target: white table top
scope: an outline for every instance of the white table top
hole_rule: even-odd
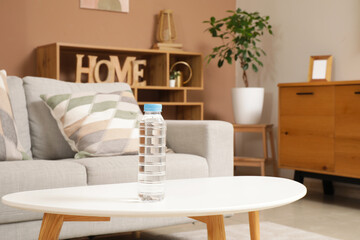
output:
[[[297,182],[283,178],[247,176],[239,177],[225,177],[173,180],[166,181],[165,188],[165,199],[160,202],[143,203],[137,198],[137,183],[130,183],[88,186],[31,191],[8,194],[1,199],[4,204],[14,207],[28,210],[59,214],[112,217],[120,216],[155,217],[195,216],[218,215],[223,214],[256,211],[281,206],[295,201],[305,196],[307,191],[305,186]]]

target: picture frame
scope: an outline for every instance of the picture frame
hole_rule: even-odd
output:
[[[332,65],[332,59],[333,59],[332,55],[324,55],[322,56],[310,56],[310,60],[308,78],[308,82],[321,81],[331,81]]]
[[[129,13],[129,0],[80,0],[80,8],[87,9],[101,10],[108,11],[118,12],[125,13]]]

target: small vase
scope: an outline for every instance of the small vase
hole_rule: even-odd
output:
[[[232,91],[233,111],[236,124],[256,124],[260,122],[261,117],[263,109],[264,95],[264,88],[233,88]]]

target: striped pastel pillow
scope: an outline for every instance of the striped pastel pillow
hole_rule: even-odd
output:
[[[14,119],[10,101],[8,93],[7,75],[5,70],[1,70],[0,73],[0,160],[22,160],[29,159],[29,156],[24,152],[22,148],[17,134],[17,130]]]
[[[56,94],[41,95],[41,97],[50,110],[52,115],[55,119],[64,137],[71,147],[73,151],[77,152],[75,158],[94,156],[107,156],[131,154],[137,154],[138,150],[139,136],[139,122],[142,116],[141,111],[131,91],[119,91],[117,92],[107,93],[85,92],[66,94]]]

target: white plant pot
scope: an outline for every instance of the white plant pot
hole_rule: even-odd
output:
[[[235,121],[238,124],[256,124],[260,121],[263,109],[264,95],[264,88],[232,88],[232,92],[233,110]]]
[[[176,81],[175,79],[170,79],[169,82],[169,86],[171,87],[175,87]]]

